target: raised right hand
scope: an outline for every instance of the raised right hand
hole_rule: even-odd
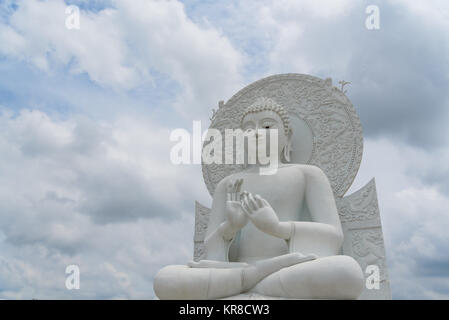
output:
[[[238,179],[234,181],[231,180],[228,184],[227,188],[226,215],[227,221],[234,232],[236,232],[243,228],[247,224],[248,220],[247,215],[243,212],[241,201],[241,194],[240,189],[244,179]]]

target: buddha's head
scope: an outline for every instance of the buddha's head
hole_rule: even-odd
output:
[[[292,130],[290,126],[290,119],[287,111],[273,100],[268,98],[260,97],[253,104],[246,109],[241,118],[241,129],[248,135],[254,134],[257,140],[259,136],[268,137],[269,135],[269,130],[276,130],[278,138],[278,149],[277,151],[279,155],[283,155],[284,160],[288,162],[290,161],[291,144]],[[265,143],[269,143],[270,139],[266,139]],[[267,146],[266,150],[270,150],[268,146]]]

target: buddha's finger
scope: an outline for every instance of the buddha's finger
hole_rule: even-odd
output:
[[[257,210],[258,209],[258,205],[257,205],[256,201],[251,193],[250,193],[248,197],[250,205],[251,205],[253,210]]]
[[[247,217],[250,217],[250,212],[249,212],[247,207],[246,206],[242,200],[241,208],[242,206],[242,210]]]
[[[227,190],[227,193],[232,193],[233,191],[233,184],[234,184],[232,180],[229,182],[228,182],[226,190]]]
[[[249,201],[248,196],[245,196],[244,200],[243,201],[243,206],[249,214],[250,215],[251,215],[253,210],[249,204]]]
[[[243,179],[239,179],[238,182],[237,186],[236,193],[240,193],[241,188],[243,181]]]
[[[268,207],[270,207],[270,205],[266,200],[262,198],[262,200],[263,206]]]
[[[234,195],[235,201],[238,201],[239,200],[239,196],[241,184],[241,180],[243,179],[237,179],[235,184],[234,189],[235,194]]]
[[[236,179],[234,183],[233,190],[233,192],[237,192],[239,185],[240,181],[239,183],[239,179]]]
[[[239,179],[238,185],[237,186],[236,195],[237,199],[235,200],[240,200],[241,187],[243,183],[243,179]]]
[[[244,203],[242,199],[241,204],[242,210],[247,218],[248,217],[250,216],[250,213],[246,207],[245,203]]]
[[[260,208],[264,206],[263,200],[264,200],[260,195],[256,194],[255,197],[254,197],[258,207]]]

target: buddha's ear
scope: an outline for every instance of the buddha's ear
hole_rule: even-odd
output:
[[[284,152],[284,159],[288,162],[290,162],[290,155],[293,150],[292,145],[292,129],[290,128],[288,129],[287,138],[287,142],[283,150]]]

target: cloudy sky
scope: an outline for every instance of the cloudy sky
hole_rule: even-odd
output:
[[[445,1],[382,1],[286,0],[184,1],[116,0],[74,1],[0,0],[0,299],[89,298],[153,298],[152,278],[163,265],[184,263],[192,257],[194,199],[210,206],[211,200],[203,182],[200,165],[176,166],[169,162],[171,129],[180,128],[191,130],[193,120],[202,120],[206,127],[212,109],[219,100],[227,100],[240,88],[265,76],[280,73],[305,73],[324,78],[352,81],[347,93],[360,115],[365,135],[364,156],[361,167],[350,193],[376,178],[393,297],[399,299],[449,299],[449,90],[449,4]],[[65,289],[65,267],[71,264],[80,265],[81,290]],[[373,4],[380,8],[380,30],[369,30],[365,27],[366,7]],[[80,30],[66,29],[67,5],[77,5],[80,9]]]

